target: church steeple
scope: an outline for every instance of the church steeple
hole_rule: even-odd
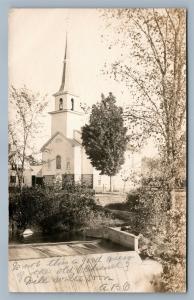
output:
[[[52,117],[51,122],[51,137],[57,132],[61,132],[64,136],[69,138],[73,138],[75,130],[80,130],[82,123],[82,118],[83,112],[81,112],[79,102],[79,97],[74,92],[74,84],[71,72],[69,54],[68,49],[69,47],[68,38],[66,34],[66,41],[64,58],[61,83],[58,92],[53,95],[55,99],[55,104],[54,111],[50,112]]]
[[[68,46],[68,44],[67,33],[66,35],[66,39],[65,52],[63,64],[63,69],[61,85],[59,91],[60,92],[68,91],[68,87],[69,88],[67,83],[68,83],[69,78],[70,74],[68,74],[69,64]]]
[[[74,86],[72,78],[70,61],[69,52],[69,48],[68,35],[66,32],[66,37],[65,52],[64,56],[63,65],[62,75],[61,84],[59,89],[58,92],[53,95],[53,96],[57,96],[65,93],[69,93],[73,95],[75,95],[74,90]]]

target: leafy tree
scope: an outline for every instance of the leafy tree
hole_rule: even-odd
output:
[[[131,133],[130,140],[138,146],[142,145],[144,141],[152,136],[158,146],[166,168],[165,172],[172,189],[174,187],[180,165],[181,157],[184,156],[185,146],[185,135],[186,87],[186,11],[183,9],[112,9],[103,11],[106,21],[108,36],[110,48],[119,46],[121,50],[117,60],[113,62],[110,72],[117,81],[124,83],[129,90],[130,96],[133,101],[128,103],[124,115]],[[114,41],[112,38],[114,31]]]
[[[32,144],[33,138],[37,137],[41,123],[39,118],[42,113],[46,107],[47,103],[46,97],[40,97],[40,94],[35,94],[24,86],[23,88],[17,89],[11,85],[9,93],[9,123],[8,127],[9,139],[9,163],[13,166],[15,171],[18,178],[18,184],[20,188],[22,187],[24,172],[27,163],[32,161],[34,152],[33,143]]]
[[[174,201],[171,190],[176,187],[176,183],[185,167],[185,137],[186,121],[185,117],[186,107],[186,11],[182,9],[129,9],[103,10],[105,17],[110,20],[107,29],[110,48],[120,46],[120,55],[112,64],[109,72],[113,75],[115,79],[126,86],[130,94],[131,103],[129,102],[124,113],[130,133],[130,141],[139,148],[150,136],[158,147],[160,156],[160,161],[147,161],[146,173],[142,175],[141,184],[137,191],[139,197],[134,207],[138,215],[136,223],[137,231],[141,232],[149,241],[148,249],[140,250],[155,258],[159,258],[164,268],[160,285],[160,291],[168,291],[181,292],[185,290],[185,246],[186,224],[185,195],[182,191],[182,199]],[[173,203],[181,203],[183,207],[174,208]],[[114,41],[112,37],[112,32],[114,32]]]
[[[106,99],[102,94],[102,99],[100,103],[93,105],[90,117],[89,124],[85,125],[82,130],[82,134],[83,146],[85,147],[86,153],[91,161],[92,165],[98,170],[101,171],[100,175],[106,175],[110,176],[110,191],[112,190],[111,177],[115,175],[119,172],[121,166],[124,162],[124,153],[126,149],[128,139],[126,134],[127,130],[124,126],[123,116],[123,112],[122,108],[116,105],[116,99],[110,92],[109,95]]]

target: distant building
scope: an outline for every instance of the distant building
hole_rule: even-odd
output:
[[[18,176],[21,169],[22,169],[20,161],[17,156],[17,152],[14,147],[9,144],[8,166],[8,176],[9,188],[16,187],[19,185]],[[23,173],[23,179],[22,186],[26,186],[31,187],[29,186],[34,186],[37,184],[42,184],[42,164],[36,165],[31,165],[29,162],[25,161],[25,163]]]
[[[8,164],[8,177],[9,187],[15,187],[19,184],[18,179],[18,175],[21,169],[21,165],[18,159],[17,158],[17,152],[15,148],[13,146],[12,149],[10,143],[9,145]],[[29,166],[25,166],[23,173],[23,180],[22,185],[31,186],[31,170]]]

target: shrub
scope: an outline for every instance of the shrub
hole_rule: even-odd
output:
[[[186,216],[185,205],[183,204],[179,204],[178,208],[172,209],[168,212],[168,217],[167,230],[165,240],[166,248],[164,252],[161,256],[161,261],[163,265],[163,271],[161,285],[161,290],[173,292],[182,292],[186,291]]]
[[[11,194],[9,200],[9,213],[10,221],[14,220],[17,224],[17,227],[22,229],[28,226],[40,226],[42,220],[43,220],[50,215],[56,214],[58,209],[57,204],[54,200],[54,192],[48,189],[44,189],[40,187],[36,186],[37,187],[24,187],[20,193]]]
[[[162,226],[166,219],[166,213],[169,208],[170,196],[169,192],[168,187],[165,183],[162,178],[156,177],[157,178],[147,178],[143,178],[141,182],[141,186],[132,193],[127,194],[127,200],[126,202],[128,206],[130,211],[137,214],[138,216],[134,225],[134,229],[141,233],[145,235],[151,235],[155,226]]]
[[[158,239],[157,244],[150,240],[152,239],[147,239],[147,246],[145,242],[145,236],[143,239],[144,244],[141,250],[141,255],[150,257],[157,260],[161,263],[163,268],[163,272],[159,281],[155,282],[158,292],[182,292],[186,291],[186,225],[185,210],[183,206],[180,206],[179,209],[172,209],[167,212],[168,218],[167,217],[166,227],[156,227],[153,233]]]
[[[142,179],[142,186],[135,191],[139,196],[138,202],[134,200],[135,205],[134,206],[135,210],[138,214],[138,217],[134,225],[134,229],[141,233],[139,242],[140,246],[140,252],[143,257],[149,257],[157,260],[163,265],[163,272],[159,283],[157,281],[157,289],[161,292],[185,292],[185,270],[186,266],[185,262],[186,252],[185,248],[186,240],[186,213],[184,199],[177,199],[178,207],[176,208],[172,208],[170,191],[166,182],[158,177],[154,178]]]
[[[97,207],[94,196],[94,191],[76,184],[71,184],[64,190],[60,190],[38,187],[32,187],[30,188],[26,187],[22,189],[21,193],[11,194],[10,196],[9,211],[10,221],[14,221],[17,223],[17,227],[23,229],[29,226],[36,226],[45,231],[52,231],[56,226],[65,229],[72,229],[85,224],[89,219],[91,214],[97,212]]]
[[[94,193],[94,191],[85,187],[83,187],[79,185],[69,185],[68,189],[64,191],[61,191],[58,196],[60,215],[62,220],[63,220],[64,225],[68,226],[71,229],[78,226],[86,224],[92,212],[94,212],[97,210],[97,206],[95,202]]]
[[[137,212],[138,209],[139,211],[139,200],[140,196],[138,190],[137,192],[131,193],[128,194],[127,197],[126,201],[128,206],[128,210],[132,212]]]

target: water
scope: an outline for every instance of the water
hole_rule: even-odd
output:
[[[86,236],[81,232],[73,232],[69,231],[71,232],[50,233],[45,234],[47,233],[36,232],[29,236],[25,236],[25,237],[20,233],[16,233],[12,234],[12,232],[9,236],[9,244],[23,244],[40,243],[44,243],[61,242],[78,241],[82,241],[93,240],[93,238],[89,238]]]
[[[28,244],[49,243],[65,242],[78,241],[82,242],[87,241],[91,241],[91,244],[88,244],[88,247],[92,247],[92,241],[96,240],[96,238],[88,237],[82,232],[73,232],[69,231],[71,232],[64,232],[48,234],[43,233],[39,232],[36,232],[30,236],[28,236],[24,237],[21,233],[19,234],[10,234],[9,237],[9,244],[11,245]],[[112,252],[129,251],[129,248],[124,247],[109,240],[103,239],[98,238],[98,247],[106,252]]]

